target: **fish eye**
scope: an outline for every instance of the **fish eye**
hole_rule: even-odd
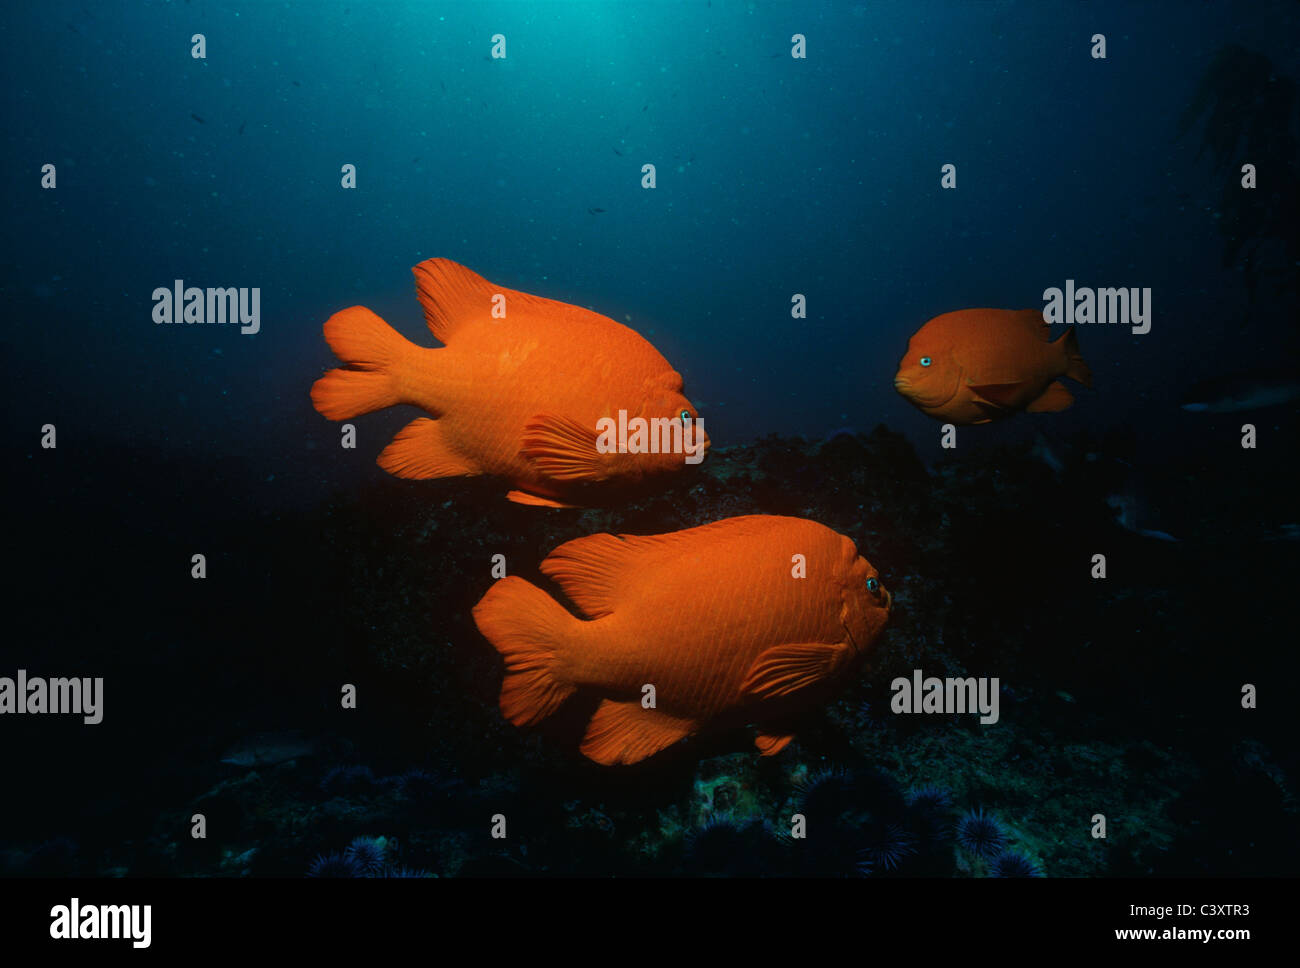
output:
[[[866,586],[869,591],[875,593],[879,588],[879,583],[878,578],[872,577],[867,579]]]
[[[932,360],[929,356],[920,358],[920,365],[923,367],[928,367],[932,364]]]
[[[691,413],[687,410],[683,409],[680,413],[680,418],[684,423],[689,424],[691,419]]]

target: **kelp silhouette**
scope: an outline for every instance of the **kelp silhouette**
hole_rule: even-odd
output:
[[[1198,159],[1209,150],[1215,172],[1223,176],[1219,226],[1224,238],[1224,267],[1240,266],[1248,294],[1248,309],[1253,306],[1261,280],[1270,280],[1279,296],[1300,293],[1300,192],[1297,179],[1296,139],[1292,131],[1296,84],[1277,72],[1267,57],[1232,43],[1219,50],[1200,80],[1194,95],[1177,122],[1177,138],[1183,138],[1204,118],[1204,125]],[[1247,191],[1241,187],[1241,165],[1249,163],[1256,167],[1258,188]]]

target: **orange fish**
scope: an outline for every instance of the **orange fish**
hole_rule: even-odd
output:
[[[682,378],[651,344],[634,331],[602,315],[572,305],[496,286],[467,268],[446,259],[430,259],[414,267],[418,296],[430,331],[445,346],[429,349],[408,341],[372,311],[358,305],[335,314],[324,324],[324,337],[345,367],[331,370],[313,384],[311,398],[319,413],[336,421],[401,404],[414,404],[438,419],[418,418],[401,430],[378,458],[379,466],[401,478],[497,475],[515,485],[506,496],[516,503],[560,507],[597,503],[619,489],[651,482],[703,458],[709,443],[696,410],[682,394]]]
[[[958,424],[980,424],[1024,410],[1030,412],[1062,411],[1073,403],[1073,397],[1057,377],[1065,376],[1091,387],[1091,372],[1081,357],[1073,327],[1054,340],[1039,310],[969,309],[942,314],[928,321],[911,339],[894,381],[896,389],[922,411],[943,421]]]
[[[573,540],[552,551],[540,570],[557,583],[585,617],[578,618],[540,588],[514,575],[497,581],[472,611],[479,630],[504,657],[506,670],[500,700],[501,712],[516,726],[532,725],[551,714],[572,694],[600,698],[580,750],[601,764],[634,763],[710,726],[756,724],[756,744],[763,756],[777,753],[790,741],[789,715],[824,697],[872,645],[887,620],[891,602],[872,565],[859,555],[853,541],[811,520],[755,514],[659,536],[597,534]]]

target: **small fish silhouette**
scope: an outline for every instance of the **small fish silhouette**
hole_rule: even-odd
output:
[[[248,738],[227,750],[221,758],[221,762],[240,767],[264,767],[311,756],[317,752],[317,746],[298,729],[277,733],[261,733]]]
[[[201,124],[206,124],[206,121],[195,113],[191,113],[191,117],[197,122]]]
[[[597,207],[592,208],[588,208],[588,212],[591,214],[598,214],[605,213],[605,209]]]

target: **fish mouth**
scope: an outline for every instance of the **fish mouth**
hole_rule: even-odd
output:
[[[954,384],[952,392],[942,399],[935,399],[934,388],[930,387],[930,394],[917,389],[908,378],[900,375],[895,377],[894,386],[897,391],[916,406],[923,409],[940,407],[955,398],[960,388],[960,380]],[[938,391],[942,394],[942,388]]]
[[[918,405],[922,405],[922,401],[920,395],[911,382],[905,377],[900,376],[895,378],[894,383],[895,390],[906,399]]]
[[[882,586],[881,590],[883,593],[885,600],[884,608],[887,613],[892,609],[892,595],[887,589]]]
[[[894,387],[897,393],[916,406],[923,406],[927,404],[909,380],[903,377],[896,377],[894,381]]]
[[[696,436],[694,441],[695,447],[693,451],[688,451],[688,457],[695,457],[693,461],[688,459],[688,463],[700,463],[707,455],[711,446],[711,441],[708,434],[701,425],[696,428],[695,432]]]

